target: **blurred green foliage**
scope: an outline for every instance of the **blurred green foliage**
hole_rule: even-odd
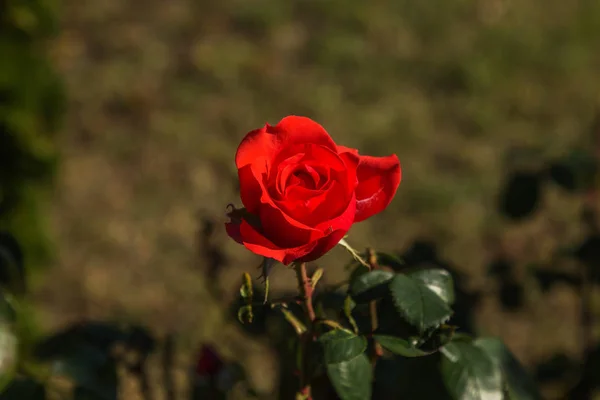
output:
[[[59,128],[65,102],[62,85],[49,60],[46,46],[48,41],[57,31],[57,3],[53,0],[0,0],[0,224],[0,228],[13,232],[25,249],[29,263],[34,266],[40,265],[51,256],[51,247],[44,231],[42,205],[56,168],[57,154],[54,139]]]

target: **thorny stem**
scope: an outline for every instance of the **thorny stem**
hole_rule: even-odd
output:
[[[313,335],[313,327],[316,317],[312,301],[313,289],[311,282],[307,274],[306,263],[297,263],[293,265],[296,273],[301,300],[308,319],[308,329],[300,338],[300,343],[302,354],[302,364],[300,367],[300,380],[301,388],[297,397],[307,400],[312,400],[311,394],[310,373],[309,369],[310,363],[310,345]]]
[[[295,269],[299,287],[299,289],[304,308],[308,318],[311,323],[316,319],[315,313],[312,302],[313,289],[311,283],[310,279],[308,277],[306,267],[306,263],[299,263],[294,265],[294,269]]]
[[[371,333],[375,333],[378,327],[377,304],[377,300],[372,300],[369,305],[370,307],[371,329]],[[377,256],[374,250],[368,247],[367,252],[367,261],[370,271],[375,270],[380,268],[377,261]],[[379,343],[375,342],[374,341],[371,356],[371,362],[374,366],[380,356],[383,354],[383,350]]]

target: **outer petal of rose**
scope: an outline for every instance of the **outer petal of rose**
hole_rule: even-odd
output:
[[[316,260],[329,251],[341,240],[348,231],[347,229],[345,230],[341,229],[332,232],[331,234],[319,240],[317,244],[313,250],[308,254],[304,256],[297,260],[301,262],[308,262]]]
[[[267,130],[272,133],[276,134],[281,141],[287,145],[294,143],[308,143],[325,146],[334,151],[336,150],[336,144],[323,127],[318,123],[307,117],[291,115],[284,118],[275,126],[268,126]]]
[[[226,233],[233,239],[237,242],[241,244],[243,244],[241,235],[240,230],[240,223],[229,222],[225,223]]]
[[[307,255],[313,250],[318,243],[314,242],[293,248],[283,248],[276,245],[269,240],[257,230],[244,220],[240,226],[240,231],[242,242],[246,248],[258,255],[275,259],[286,265]]]
[[[311,252],[298,260],[306,262],[315,260],[323,255],[333,248],[343,237],[348,231],[352,225],[354,219],[356,203],[354,196],[350,200],[349,206],[342,214],[328,222],[319,225],[317,228],[323,230],[323,229],[330,230],[330,233],[318,240],[317,244]]]
[[[360,157],[357,150],[348,149],[352,151],[343,152],[339,153],[340,157],[344,162],[346,166],[347,184],[349,190],[354,191],[358,184],[357,172],[358,166],[360,162]],[[338,146],[339,148],[343,146]]]
[[[269,159],[278,153],[281,148],[287,147],[296,143],[311,143],[325,146],[334,151],[336,150],[336,145],[326,131],[321,125],[307,117],[293,116],[289,116],[282,119],[277,125],[273,126],[267,124],[262,128],[254,130],[248,133],[239,146],[236,155],[236,165],[238,169],[255,162],[257,158],[265,158]]]
[[[358,156],[358,151],[359,150],[340,145],[336,145],[338,153],[340,154],[345,153],[350,153]]]
[[[352,225],[354,221],[354,217],[356,213],[356,202],[354,194],[349,201],[348,208],[339,215],[332,218],[328,221],[322,222],[321,224],[317,225],[316,229],[325,232],[333,232],[339,230],[348,231]]]
[[[258,212],[262,196],[266,194],[264,186],[262,182],[262,174],[266,169],[263,163],[256,163],[254,164],[249,164],[239,169],[238,174],[240,185],[240,197],[245,208],[252,214],[258,214]]]
[[[358,185],[356,189],[356,214],[353,222],[360,222],[384,210],[391,201],[396,192],[401,180],[401,170],[399,161],[396,155],[384,157],[360,156],[360,162],[357,169],[357,173]]]
[[[263,232],[265,236],[278,246],[284,248],[291,248],[314,242],[323,237],[324,231],[306,225],[296,220],[280,209],[273,204],[261,204],[259,215]]]
[[[308,220],[309,225],[317,223],[317,228],[330,230],[349,229],[353,222],[355,214],[356,201],[354,192],[349,190],[341,184],[334,182],[330,190],[319,200],[323,201],[313,209]]]

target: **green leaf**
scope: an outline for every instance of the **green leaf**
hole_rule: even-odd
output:
[[[44,386],[40,383],[30,378],[25,377],[21,377],[12,381],[6,389],[1,395],[1,400],[46,400],[46,391]]]
[[[247,305],[240,307],[237,314],[238,319],[242,324],[251,323],[253,322],[254,317],[253,310],[251,305]]]
[[[344,329],[335,329],[319,337],[318,341],[323,345],[325,364],[332,364],[351,360],[364,352],[367,347],[367,340],[362,336],[358,336],[352,332]]]
[[[324,272],[323,268],[318,268],[313,274],[310,279],[312,288],[314,290],[318,282],[321,278],[322,277]]]
[[[418,349],[411,341],[396,337],[387,335],[374,335],[374,339],[384,348],[392,353],[406,357],[418,357],[427,355],[433,352],[428,352]]]
[[[500,339],[494,338],[480,338],[475,341],[475,345],[484,350],[488,355],[501,369],[503,373],[506,387],[508,392],[508,400],[541,400],[542,397],[537,386],[529,374]]]
[[[410,277],[421,282],[440,297],[448,304],[453,304],[455,297],[453,280],[451,275],[447,270],[441,269],[421,269],[423,270],[418,270],[409,274]]]
[[[264,257],[259,267],[261,270],[261,276],[263,280],[265,286],[264,293],[264,298],[263,303],[267,305],[268,299],[270,286],[269,275],[272,268],[277,264],[277,260],[268,257]],[[254,218],[254,216],[251,217]]]
[[[452,311],[448,304],[439,296],[420,280],[415,279],[407,275],[397,274],[389,284],[389,288],[391,292],[395,308],[406,321],[418,329],[421,334],[428,329],[438,326],[445,321],[452,315]]]
[[[583,149],[576,149],[566,156],[549,164],[547,168],[547,176],[556,184],[568,192],[574,193],[584,191],[594,186],[597,174],[600,172],[594,153],[585,148]]]
[[[441,324],[439,327],[431,331],[426,332],[425,336],[420,338],[418,347],[422,350],[428,352],[433,352],[438,350],[444,346],[448,343],[452,341],[460,340],[460,335],[457,340],[457,335],[455,332],[457,328],[456,326],[444,324]]]
[[[350,282],[349,293],[356,303],[365,303],[385,296],[388,284],[394,277],[394,273],[382,270],[377,270],[369,272],[360,275]]]
[[[90,391],[102,400],[115,400],[117,397],[117,378],[116,367],[113,361],[104,353],[92,346],[83,344],[77,344],[69,353],[61,355],[53,364],[54,373],[71,378],[76,384]]]
[[[381,252],[377,252],[377,261],[380,266],[386,266],[392,268],[395,272],[405,268],[405,263],[399,258],[397,256]]]
[[[366,355],[363,353],[349,360],[337,363],[327,364],[326,366],[327,374],[337,394],[341,400],[370,400],[372,388],[372,367]]]
[[[465,342],[451,342],[442,349],[443,357],[441,365],[441,369],[445,385],[454,400],[503,400],[503,387],[501,370],[483,350],[473,344]]]
[[[376,362],[374,373],[375,379],[373,387],[373,399],[397,400],[451,400],[444,385],[439,368],[440,357],[436,354],[424,357],[382,357]]]
[[[276,308],[281,311],[284,316],[286,320],[294,329],[297,335],[299,336],[306,332],[307,330],[306,326],[295,316],[291,310],[290,310],[284,305],[280,303],[272,304],[272,308]]]
[[[364,265],[360,264],[351,264],[350,267],[355,267],[352,271],[349,278],[349,282],[351,282],[355,280],[360,276],[370,272],[370,268]]]
[[[344,304],[343,311],[344,309],[344,314],[348,320],[352,327],[355,333],[358,333],[359,329],[355,319],[354,318],[352,314],[352,310],[356,307],[356,304],[349,295],[345,299]]]
[[[240,288],[240,294],[243,299],[250,302],[251,304],[253,297],[253,288],[252,281],[250,275],[246,272],[244,272],[243,275],[242,280],[242,284]]]
[[[143,335],[140,336],[139,329],[133,329],[127,333],[112,324],[94,321],[88,321],[76,324],[45,338],[36,344],[35,352],[35,356],[43,361],[52,361],[74,353],[78,351],[79,346],[89,346],[95,349],[99,353],[104,354],[110,352],[113,347],[118,343],[129,341],[137,344],[144,341]],[[128,335],[132,335],[129,339]]]
[[[252,323],[254,317],[252,304],[254,295],[252,281],[250,275],[246,272],[244,272],[242,278],[242,284],[240,288],[240,295],[244,301],[246,305],[241,306],[238,311],[238,320],[243,324],[248,323]],[[267,299],[267,295],[265,295],[265,304]]]

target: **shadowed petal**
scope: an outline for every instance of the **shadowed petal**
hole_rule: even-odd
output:
[[[341,229],[332,232],[331,234],[319,240],[313,250],[308,254],[298,259],[297,261],[302,262],[308,262],[313,261],[319,258],[335,247],[348,231],[348,230]]]
[[[282,248],[276,245],[265,237],[253,227],[245,221],[242,221],[240,228],[240,233],[242,241],[245,247],[256,254],[275,259],[286,265],[307,255],[316,247],[318,243],[317,241],[293,248]]]

